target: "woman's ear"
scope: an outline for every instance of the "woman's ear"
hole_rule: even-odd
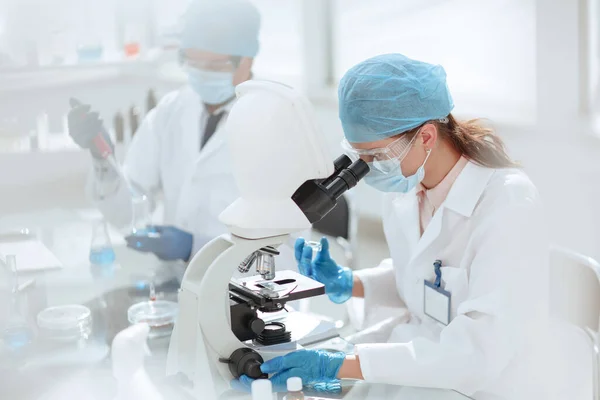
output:
[[[431,150],[436,144],[438,140],[438,131],[436,125],[431,123],[427,123],[429,124],[424,125],[420,133],[421,137],[422,138],[418,139],[426,150]]]
[[[253,58],[243,57],[240,62],[234,73],[233,80],[233,85],[235,86],[250,79],[251,77],[251,71],[253,62]]]

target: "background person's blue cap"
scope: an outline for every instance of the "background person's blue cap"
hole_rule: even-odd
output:
[[[244,0],[193,0],[183,17],[183,25],[181,35],[181,49],[197,49],[220,54],[245,57],[255,57],[259,49],[260,14],[256,8],[251,2]]]
[[[447,117],[454,105],[446,83],[446,74],[443,67],[413,60],[399,54],[385,54],[368,59],[351,68],[341,80],[338,91],[339,103],[339,115],[346,139],[352,143],[361,143],[381,140],[410,130],[430,121]]]

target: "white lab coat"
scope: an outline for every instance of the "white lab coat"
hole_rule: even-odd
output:
[[[221,119],[214,134],[200,152],[200,140],[208,115],[198,95],[188,86],[167,94],[146,117],[133,138],[124,160],[123,171],[128,183],[119,182],[117,190],[99,200],[97,185],[92,176],[87,188],[96,204],[110,222],[119,227],[127,227],[131,222],[132,199],[131,186],[149,194],[163,193],[164,200],[164,224],[173,225],[194,234],[193,254],[212,238],[226,232],[226,228],[218,219],[219,214],[239,196],[230,166],[229,153],[226,144],[224,126],[226,115]],[[223,110],[228,113],[234,102],[224,106]]]
[[[362,328],[370,327],[353,338],[365,381],[410,386],[452,389],[479,399],[579,398],[572,391],[566,398],[559,394],[561,387],[551,386],[560,380],[548,366],[567,361],[554,358],[548,346],[548,244],[538,192],[524,173],[514,169],[489,169],[469,162],[459,176],[444,202],[435,214],[425,232],[420,236],[418,201],[414,191],[407,194],[390,194],[384,202],[384,228],[392,259],[384,261],[379,267],[356,272],[364,284],[365,299],[352,299],[350,304],[351,319]],[[435,277],[433,263],[438,259],[442,261],[442,284],[452,295],[450,324],[445,327],[424,314],[424,279],[433,281]],[[387,319],[377,318],[387,308]]]

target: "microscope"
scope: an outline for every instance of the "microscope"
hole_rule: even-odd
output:
[[[193,257],[186,270],[179,293],[179,316],[172,333],[167,362],[167,373],[171,375],[180,373],[193,383],[195,397],[213,400],[229,389],[229,382],[244,374],[252,378],[264,378],[259,366],[266,360],[303,347],[303,343],[289,324],[267,316],[284,310],[288,302],[325,294],[323,285],[294,271],[276,271],[275,260],[279,246],[289,241],[290,234],[308,229],[334,208],[339,197],[358,183],[370,170],[363,160],[352,161],[344,155],[332,162],[325,151],[324,137],[317,127],[314,111],[306,98],[288,86],[269,81],[248,81],[236,87],[237,102],[231,110],[226,125],[230,161],[241,196],[220,214],[220,220],[227,226],[230,233],[219,236],[208,243]],[[248,278],[232,279],[233,272],[248,273],[254,268],[257,274]]]

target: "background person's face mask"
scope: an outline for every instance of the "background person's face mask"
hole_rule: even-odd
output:
[[[397,159],[387,160],[386,163],[390,163],[390,173],[384,173],[375,168],[371,168],[370,172],[365,178],[366,183],[378,190],[385,192],[395,192],[406,193],[414,188],[424,179],[425,173],[424,167],[432,150],[428,150],[426,157],[423,163],[418,169],[416,173],[408,177],[404,176],[401,170],[401,161]]]
[[[227,72],[207,71],[189,67],[185,69],[188,75],[188,79],[191,87],[201,98],[204,103],[211,105],[221,104],[234,97],[235,93],[235,88],[233,84],[233,72]]]

